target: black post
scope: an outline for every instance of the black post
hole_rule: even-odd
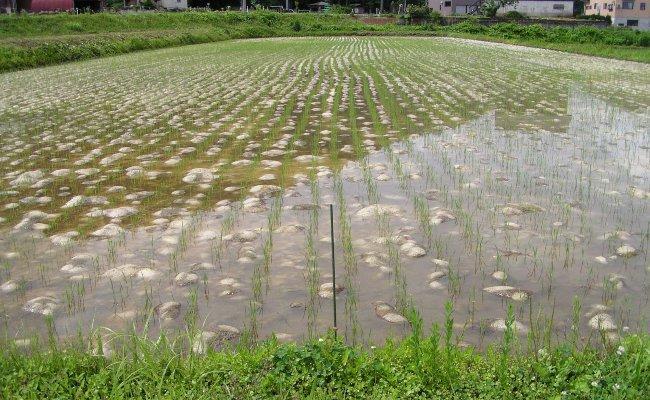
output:
[[[333,308],[333,316],[334,330],[335,338],[337,335],[337,322],[336,299],[336,280],[335,259],[334,236],[333,208],[333,204],[330,204],[330,225],[331,247],[332,276]]]

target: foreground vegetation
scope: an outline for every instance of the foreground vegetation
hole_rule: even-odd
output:
[[[211,351],[206,356],[185,355],[164,339],[155,344],[135,337],[124,354],[108,358],[73,349],[34,353],[29,355],[13,350],[6,350],[0,357],[0,397],[33,399],[50,398],[287,398],[368,398],[487,399],[646,399],[650,393],[650,339],[646,336],[631,336],[606,351],[561,347],[554,350],[541,349],[533,355],[515,355],[516,344],[506,341],[483,354],[460,348],[434,334],[426,339],[415,334],[398,344],[389,342],[383,347],[365,349],[347,346],[332,336],[302,345],[267,342],[253,348],[242,348],[237,351]]]
[[[0,72],[119,54],[141,50],[242,38],[285,36],[362,35],[411,35],[456,36],[511,43],[642,62],[650,62],[650,33],[614,28],[607,29],[585,28],[544,28],[538,25],[528,26],[506,23],[485,27],[471,21],[448,27],[431,24],[399,26],[394,24],[380,25],[369,25],[344,15],[306,14],[284,14],[265,12],[240,13],[236,12],[185,12],[181,13],[148,13],[114,14],[107,13],[72,15],[66,14],[23,16],[0,16]]]

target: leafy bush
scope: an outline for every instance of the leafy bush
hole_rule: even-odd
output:
[[[106,7],[111,9],[115,9],[116,10],[121,8],[124,7],[124,1],[122,0],[107,0],[106,3]]]
[[[618,28],[601,29],[587,26],[575,28],[565,27],[546,28],[538,24],[530,25],[522,25],[511,22],[503,22],[488,26],[480,25],[476,20],[468,19],[467,21],[448,27],[448,31],[471,34],[479,34],[497,38],[540,41],[549,43],[586,44],[594,44],[624,46],[633,46],[646,47],[650,46],[650,32]]]
[[[350,6],[341,5],[337,4],[333,4],[330,9],[330,13],[335,14],[351,14],[352,12],[352,7]]]
[[[322,31],[324,28],[323,24],[319,23],[313,23],[309,29],[311,31]]]
[[[411,4],[407,6],[407,15],[409,19],[429,20],[431,17],[431,9],[426,5],[421,5]]]
[[[440,12],[436,11],[431,11],[429,21],[430,22],[436,25],[442,25],[443,21],[443,17]]]
[[[506,13],[502,16],[503,19],[510,20],[516,20],[529,19],[527,18],[529,17],[524,14],[514,10],[513,10]]]
[[[472,18],[468,18],[467,20],[449,27],[449,30],[453,32],[457,32],[473,34],[484,34],[488,31],[488,27],[482,25]]]
[[[590,20],[601,21],[607,21],[610,25],[611,23],[611,17],[610,15],[604,16],[599,14],[585,15],[584,14],[576,16],[576,19]]]
[[[643,35],[637,38],[635,45],[642,47],[650,47],[650,35]]]
[[[263,11],[261,12],[260,13],[256,15],[264,25],[269,26],[274,26],[279,22],[280,18],[280,14],[276,12],[269,12]]]
[[[517,4],[519,0],[485,0],[482,4],[480,10],[485,16],[490,18],[494,18],[499,8],[509,5]]]
[[[292,25],[292,30],[296,32],[298,32],[302,30],[302,26],[300,22],[301,21],[295,20]]]
[[[156,8],[155,5],[152,0],[144,0],[140,2],[140,8],[143,9],[148,10],[152,10]]]

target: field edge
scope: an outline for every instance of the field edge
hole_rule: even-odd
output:
[[[564,344],[556,348],[540,347],[535,353],[522,355],[515,352],[518,344],[505,342],[482,353],[459,347],[434,334],[428,337],[413,335],[398,343],[388,341],[384,346],[365,348],[347,345],[330,333],[323,338],[301,344],[281,344],[273,339],[252,347],[241,346],[236,350],[211,351],[206,355],[181,354],[175,347],[175,343],[163,338],[154,343],[139,337],[129,338],[126,353],[108,358],[75,347],[64,349],[53,347],[47,352],[38,351],[30,354],[6,347],[0,354],[0,392],[4,398],[119,398],[127,397],[158,398],[193,398],[219,395],[223,398],[379,398],[575,398],[644,398],[650,391],[650,338],[645,335],[632,335],[603,350],[587,347],[579,350]]]
[[[77,35],[58,35],[0,39],[0,73],[106,57],[142,51],[218,42],[236,39],[250,39],[269,38],[362,36],[423,37],[451,37],[540,48],[590,56],[638,62],[646,64],[650,64],[650,49],[636,46],[621,46],[597,43],[561,43],[515,38],[506,38],[440,29],[429,30],[421,27],[394,27],[377,30],[373,28],[345,27],[335,30],[325,26],[322,31],[279,29],[262,26],[230,26],[225,28],[182,30],[152,30],[96,33]]]

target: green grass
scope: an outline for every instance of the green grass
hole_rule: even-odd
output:
[[[454,32],[450,32],[447,36],[469,39],[509,44],[540,48],[584,55],[646,63],[650,63],[650,49],[641,47],[631,46],[612,45],[597,43],[556,43],[540,40],[522,39],[502,38],[485,35],[467,34]]]
[[[495,347],[482,354],[439,343],[438,335],[422,338],[414,335],[399,343],[388,342],[384,347],[365,349],[347,346],[331,336],[301,345],[266,342],[254,348],[242,348],[237,351],[213,351],[204,356],[185,355],[164,339],[155,344],[141,339],[130,340],[125,354],[107,358],[72,349],[26,354],[6,349],[0,356],[0,398],[42,399],[91,398],[101,399],[140,398],[245,399],[249,398],[318,399],[351,398],[394,399],[636,399],[647,398],[650,393],[650,339],[646,336],[631,336],[608,351],[589,349],[577,351],[567,347],[540,351],[532,355],[507,354],[503,347]]]
[[[583,28],[557,28],[547,29],[540,26],[524,26],[508,23],[485,27],[470,21],[450,27],[427,25],[408,26],[386,25],[368,25],[344,15],[312,14],[284,14],[268,12],[184,12],[180,13],[141,13],[119,14],[105,13],[72,15],[64,14],[42,15],[0,16],[0,72],[120,54],[142,50],[243,38],[282,36],[365,35],[408,35],[453,36],[511,43],[578,53],[650,63],[650,33],[614,28],[607,29]]]
[[[293,21],[300,21],[306,30],[314,29],[326,31],[347,28],[355,28],[360,29],[367,25],[343,15],[309,14],[283,14],[272,12],[252,12],[248,13],[234,12],[191,12],[175,13],[163,12],[130,13],[124,14],[104,13],[71,15],[67,14],[2,16],[0,27],[0,38],[52,35],[66,35],[82,33],[125,32],[151,30],[168,30],[207,29],[240,26],[271,27],[282,30],[293,29]]]

